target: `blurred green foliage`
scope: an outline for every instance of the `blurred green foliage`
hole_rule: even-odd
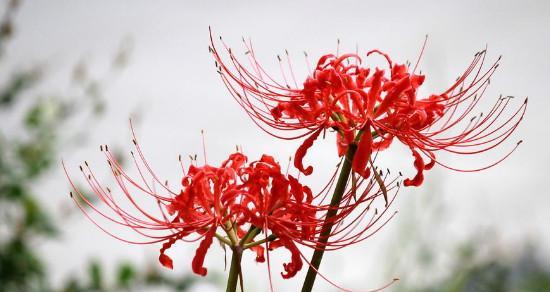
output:
[[[169,288],[174,291],[186,291],[196,283],[197,278],[193,275],[188,275],[177,278],[164,276],[160,270],[156,268],[156,265],[152,265],[145,269],[139,269],[134,265],[128,262],[124,263],[120,263],[116,269],[116,280],[107,285],[106,276],[103,267],[98,261],[91,261],[88,266],[88,273],[82,278],[74,278],[70,279],[61,291],[66,292],[80,292],[103,291],[140,291],[147,287],[153,291],[157,287]],[[219,281],[219,275],[214,274],[207,277],[211,281]]]
[[[89,77],[84,62],[75,66],[71,79],[83,94],[66,96],[51,94],[39,86],[40,81],[48,78],[47,73],[38,66],[12,72],[3,72],[2,76],[9,76],[0,80],[0,121],[2,125],[0,135],[0,292],[39,291],[69,291],[73,292],[96,291],[129,291],[146,287],[162,286],[177,291],[185,291],[194,284],[194,276],[184,276],[176,279],[163,276],[160,271],[150,267],[137,267],[128,261],[117,265],[115,281],[106,281],[114,277],[106,277],[103,266],[99,261],[90,261],[87,276],[70,278],[62,287],[53,287],[49,281],[47,268],[40,255],[35,248],[38,243],[44,240],[57,240],[60,232],[53,217],[40,201],[39,197],[53,194],[38,193],[35,187],[38,181],[58,165],[58,151],[63,143],[73,137],[68,136],[82,137],[83,132],[69,133],[59,131],[63,126],[70,122],[72,117],[79,116],[86,112],[90,119],[97,119],[104,113],[105,105],[102,95],[102,82]],[[7,56],[6,47],[15,32],[15,16],[21,1],[11,0],[5,3],[5,11],[0,14],[0,61]],[[111,69],[120,68],[126,64],[128,47],[124,46],[114,57]]]
[[[10,133],[3,133],[7,129],[3,126],[0,138],[0,223],[2,230],[0,245],[0,291],[48,291],[45,268],[39,256],[32,247],[34,238],[46,237],[50,238],[56,235],[57,230],[50,216],[42,207],[32,192],[31,187],[36,178],[50,168],[54,152],[52,137],[56,132],[51,131],[32,130],[46,124],[40,116],[40,104],[36,103],[30,110],[24,113],[24,123],[23,130],[29,135],[23,135],[11,129]],[[5,83],[0,85],[0,114],[5,115],[17,105],[25,95],[27,90],[33,87],[40,78],[39,70],[33,69],[16,72]],[[0,22],[0,50],[3,52],[6,41],[13,36],[13,16],[19,5],[19,1],[10,1],[3,18]],[[6,124],[4,118],[1,124]]]
[[[449,223],[451,206],[446,205],[441,195],[441,185],[445,182],[439,180],[425,189],[423,193],[409,199],[410,203],[402,213],[405,218],[402,222],[394,247],[389,249],[391,253],[386,264],[389,276],[398,275],[401,280],[388,290],[392,291],[415,292],[550,292],[550,266],[547,258],[544,258],[539,242],[517,241],[514,246],[508,242],[499,240],[499,232],[491,228],[480,230],[470,230],[465,240],[453,242],[446,227]]]
[[[498,253],[494,253],[488,256],[482,256],[479,251],[483,243],[473,240],[460,247],[456,251],[458,258],[453,264],[452,268],[446,272],[447,276],[442,279],[424,287],[417,287],[413,283],[400,287],[402,291],[425,292],[542,292],[550,291],[550,268],[540,259],[536,249],[530,245],[523,247],[519,252],[515,251],[513,255]]]

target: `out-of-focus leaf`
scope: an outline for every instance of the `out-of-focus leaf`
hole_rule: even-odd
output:
[[[151,267],[149,267],[146,272],[144,276],[145,283],[154,285],[159,284],[163,282],[163,277],[158,269]]]
[[[0,106],[8,106],[14,102],[16,97],[19,97],[24,90],[32,86],[38,79],[39,75],[37,70],[32,70],[23,72],[16,74],[8,81],[7,85],[0,89]]]
[[[53,158],[52,147],[49,141],[32,141],[19,145],[17,152],[18,157],[23,164],[24,167],[28,176],[32,178],[40,174],[50,166]]]
[[[101,265],[96,261],[92,261],[89,265],[88,270],[90,281],[90,288],[93,289],[99,290],[103,289],[103,274]]]
[[[134,267],[131,264],[127,263],[123,263],[118,267],[117,276],[117,283],[118,287],[127,288],[128,288],[135,279],[136,277],[136,271]]]
[[[1,198],[14,201],[19,200],[20,200],[27,194],[22,185],[16,183],[8,182],[8,183],[1,185],[0,186],[0,198]]]
[[[104,101],[98,99],[98,100],[94,102],[93,109],[93,111],[94,115],[98,116],[102,115],[105,111],[106,107],[105,102],[102,102]]]
[[[11,22],[7,21],[0,24],[0,34],[1,38],[8,38],[12,36],[13,32],[13,27]]]
[[[42,107],[40,103],[39,103],[29,110],[25,119],[25,123],[27,127],[32,128],[36,128],[41,125],[44,121],[43,113],[42,111]]]
[[[420,265],[427,267],[431,265],[433,263],[434,259],[433,253],[427,248],[429,247],[421,247],[418,252],[417,258]]]
[[[458,248],[458,251],[459,259],[468,262],[472,260],[473,260],[476,254],[476,249],[474,243],[466,243],[468,244],[464,244]]]
[[[112,65],[113,69],[118,69],[123,68],[128,65],[129,60],[129,56],[130,56],[134,46],[134,42],[132,37],[126,37],[121,43],[119,48],[115,55],[112,61]]]
[[[80,193],[85,199],[83,198],[79,195],[73,193],[73,199],[77,200],[78,204],[84,208],[88,208],[90,207],[88,203],[93,203],[99,200],[98,196],[90,194],[86,188],[85,187],[77,186],[77,188],[80,192]]]
[[[57,234],[57,230],[51,219],[47,213],[43,210],[36,200],[29,196],[28,196],[23,199],[24,217],[24,226],[34,232],[45,235],[52,236]]]
[[[101,88],[99,83],[95,81],[90,81],[87,87],[86,88],[86,94],[91,98],[99,98],[101,95]]]
[[[191,275],[187,275],[183,277],[180,278],[182,279],[178,281],[176,280],[174,284],[175,284],[174,287],[177,291],[186,291],[190,289],[192,287],[191,286],[195,284],[197,278],[195,276]]]
[[[64,292],[82,292],[86,290],[81,286],[81,285],[77,278],[71,278],[65,282],[63,289],[62,287],[61,291]]]
[[[55,126],[67,117],[67,104],[62,101],[51,98],[49,99],[43,99],[36,102],[27,112],[24,120],[26,128],[33,130],[37,129],[41,132],[35,134],[36,138],[41,138],[53,135],[57,130]]]
[[[37,256],[27,244],[23,238],[18,237],[13,239],[7,244],[0,246],[0,290],[5,292],[28,291],[45,291],[45,275],[43,265]]]
[[[12,37],[14,30],[12,22],[12,17],[13,15],[16,11],[19,6],[20,2],[19,0],[9,0],[5,2],[6,6],[5,8],[6,10],[4,14],[4,19],[1,20],[0,27],[0,44],[2,44],[3,40]]]

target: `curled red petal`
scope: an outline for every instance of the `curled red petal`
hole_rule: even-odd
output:
[[[342,129],[342,131],[340,131],[336,137],[336,145],[338,148],[338,155],[339,157],[344,156],[348,150],[349,144],[353,142],[353,139],[355,139],[355,131],[348,129],[344,129],[343,130],[344,126],[340,126],[338,127]]]
[[[328,59],[335,58],[336,56],[332,54],[328,54],[324,55],[319,59],[316,67],[317,69],[321,69],[323,68],[325,64]]]
[[[303,263],[301,259],[300,252],[296,246],[292,241],[288,240],[282,240],[281,242],[284,246],[286,248],[291,252],[291,261],[288,263],[283,264],[283,269],[284,267],[285,272],[281,272],[281,274],[284,279],[288,279],[291,278],[296,275],[298,271],[300,271],[303,265]]]
[[[377,69],[373,76],[372,84],[367,96],[367,104],[366,108],[367,116],[370,117],[374,114],[374,110],[377,99],[380,97],[380,92],[382,85],[382,79],[384,75],[384,71],[383,70],[379,70]]]
[[[277,239],[279,240],[275,240],[268,243],[268,250],[272,251],[280,247],[284,246],[284,243],[282,239]]]
[[[248,158],[244,154],[240,153],[237,152],[230,155],[228,159],[222,163],[222,167],[230,167],[234,169],[238,169],[240,168],[247,162]]]
[[[260,160],[260,162],[266,163],[270,165],[270,166],[274,166],[277,170],[279,170],[279,166],[278,164],[273,157],[273,156],[265,154],[263,154]]]
[[[251,250],[255,252],[256,252],[256,261],[260,263],[261,263],[265,262],[264,249],[264,247],[257,245],[258,246],[251,247]]]
[[[281,106],[282,105],[278,105],[273,108],[272,107],[271,111],[270,111],[275,120],[280,120],[282,118],[283,114],[283,110]]]
[[[187,230],[185,230],[168,239],[168,241],[167,241],[162,244],[162,248],[160,249],[159,262],[165,267],[169,269],[173,269],[173,262],[171,258],[165,254],[165,251],[169,249],[176,241],[189,233]]]
[[[349,137],[350,136],[346,134],[345,136],[340,133],[338,133],[337,136],[337,147],[338,155],[339,157],[343,156],[346,152],[349,146],[350,141]],[[347,132],[351,133],[351,141],[353,141],[353,133],[350,131]]]
[[[377,108],[374,116],[377,117],[385,113],[396,100],[400,97],[402,93],[408,89],[411,85],[410,79],[409,77],[405,77],[401,79],[400,79],[389,93],[385,96],[384,100],[380,103],[379,107]]]
[[[165,267],[169,269],[173,269],[173,263],[172,259],[168,256],[162,253],[161,253],[159,257],[159,260],[161,264]]]
[[[357,173],[366,178],[368,177],[370,173],[367,169],[367,163],[369,160],[372,153],[372,147],[373,141],[372,136],[370,132],[370,123],[367,123],[364,129],[355,154],[352,164],[352,169]]]
[[[347,53],[349,54],[344,54],[336,59],[335,59],[333,64],[331,65],[336,68],[337,67],[345,60],[349,58],[356,58],[360,64],[362,62],[361,58],[357,54],[351,53]]]
[[[415,158],[414,165],[417,170],[417,173],[413,179],[408,178],[404,180],[404,185],[407,186],[420,186],[422,183],[424,179],[423,170],[426,168],[423,160],[421,156],[416,150],[412,150],[413,154]]]
[[[375,50],[372,50],[367,53],[367,57],[374,53],[376,53],[384,57],[388,63],[388,64],[391,70],[392,66],[393,68],[393,63],[391,59],[388,54],[385,53],[377,49],[373,49]]]
[[[204,239],[202,240],[197,249],[194,257],[192,261],[192,268],[193,272],[204,277],[207,273],[207,269],[203,265],[206,253],[213,241],[213,237],[215,233],[216,228],[211,228],[205,235]]]
[[[373,142],[373,149],[380,151],[387,149],[391,144],[393,140],[394,135],[386,134],[388,135],[380,136],[381,140],[376,142]]]
[[[304,168],[303,161],[304,156],[307,154],[307,150],[313,145],[313,143],[317,138],[323,129],[324,128],[320,128],[317,130],[307,138],[297,150],[295,154],[294,165],[299,171],[306,175],[310,175],[313,171],[313,167],[311,166],[306,167],[308,168]]]
[[[302,186],[297,179],[290,175],[288,175],[288,179],[290,187],[296,201],[297,202],[301,203],[303,200],[304,191]]]
[[[432,169],[436,162],[435,155],[433,153],[429,152],[428,154],[429,154],[431,161],[427,164],[426,164],[424,168],[425,170],[429,170]]]

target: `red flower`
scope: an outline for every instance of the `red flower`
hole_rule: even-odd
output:
[[[308,176],[313,170],[312,166],[304,167],[302,160],[307,151],[322,132],[334,129],[337,133],[338,155],[343,156],[351,143],[357,143],[359,147],[353,161],[353,170],[366,177],[370,173],[368,164],[372,153],[387,149],[395,137],[411,149],[417,174],[414,178],[405,180],[405,185],[419,186],[423,180],[423,170],[429,169],[436,163],[451,169],[460,170],[449,166],[436,159],[435,152],[442,151],[458,154],[476,154],[493,149],[510,136],[522,119],[526,108],[527,100],[509,115],[504,114],[511,98],[499,98],[494,106],[486,113],[472,118],[470,114],[474,111],[482,98],[491,76],[498,66],[498,60],[487,69],[483,69],[486,55],[485,50],[476,54],[473,61],[455,83],[441,93],[422,98],[416,95],[426,76],[415,73],[416,69],[402,64],[394,64],[388,55],[377,50],[369,51],[366,56],[374,54],[383,56],[389,65],[387,70],[362,66],[364,60],[357,54],[323,55],[304,82],[296,82],[290,61],[286,71],[279,57],[284,83],[278,82],[266,72],[256,59],[251,44],[245,42],[246,52],[251,65],[247,67],[237,59],[231,50],[223,44],[229,56],[229,61],[224,61],[211,36],[211,51],[222,79],[234,98],[258,126],[273,136],[284,139],[295,139],[307,137],[297,151],[294,160],[295,167]],[[479,169],[460,171],[475,171],[490,167],[505,159],[516,147],[497,161]],[[294,87],[288,84],[286,76],[292,76]],[[285,135],[280,131],[297,131],[295,135]]]
[[[90,220],[106,233],[124,242],[136,244],[147,244],[163,242],[159,258],[160,263],[167,268],[173,268],[173,261],[165,252],[177,241],[201,241],[192,262],[192,268],[195,273],[204,276],[208,271],[203,266],[204,258],[215,237],[225,244],[233,246],[239,244],[256,252],[257,256],[256,260],[262,263],[265,259],[263,247],[254,238],[260,233],[271,240],[269,248],[284,247],[292,253],[292,261],[285,265],[283,277],[288,278],[293,276],[303,267],[295,242],[313,240],[315,233],[317,209],[310,204],[313,199],[311,190],[291,176],[282,175],[280,167],[271,156],[263,155],[260,160],[247,163],[247,157],[241,153],[234,153],[218,167],[207,165],[199,166],[192,164],[182,178],[180,191],[172,191],[166,183],[161,182],[145,159],[139,146],[134,139],[138,157],[132,151],[132,156],[140,176],[137,180],[127,174],[107,146],[100,147],[106,157],[118,187],[118,191],[112,191],[99,183],[87,162],[80,168],[90,188],[97,198],[111,211],[107,213],[92,203],[92,199],[81,192],[65,170],[74,191],[70,193],[74,201]],[[148,240],[139,242],[123,238],[96,220],[85,207],[88,207],[104,219],[132,230]],[[158,208],[157,212],[149,211],[149,206],[137,203],[145,197],[151,199]],[[247,229],[258,228],[251,236]]]
[[[139,244],[163,243],[160,249],[159,261],[163,266],[173,269],[173,260],[165,253],[177,241],[200,241],[192,262],[192,272],[204,276],[208,271],[203,265],[206,254],[215,237],[222,243],[233,247],[237,246],[254,251],[258,262],[265,262],[265,246],[267,251],[282,247],[291,252],[291,261],[284,265],[283,278],[291,278],[302,268],[302,256],[297,245],[316,247],[325,212],[334,208],[324,204],[316,205],[313,201],[322,201],[334,181],[333,177],[321,193],[313,195],[311,190],[291,175],[282,174],[280,165],[271,156],[263,155],[259,160],[247,163],[247,157],[241,153],[234,153],[218,167],[209,165],[197,166],[195,160],[184,173],[179,191],[174,191],[154,173],[146,160],[138,143],[134,140],[136,152],[131,152],[139,176],[136,180],[126,172],[107,146],[101,146],[118,187],[116,191],[102,186],[86,161],[80,168],[89,187],[95,196],[108,210],[98,207],[94,200],[80,191],[64,168],[73,190],[71,197],[88,218],[104,232],[126,243]],[[338,227],[333,230],[326,249],[337,249],[363,240],[370,236],[366,231],[372,228],[378,229],[388,221],[380,221],[386,210],[379,213],[375,209],[369,212],[369,206],[356,213],[358,205],[372,206],[374,200],[382,194],[375,182],[357,179],[353,189],[349,189],[343,198],[338,215],[330,220]],[[93,212],[110,222],[132,230],[147,240],[135,241],[121,237],[112,228],[98,222]],[[152,199],[154,204],[143,204],[143,199]],[[393,179],[390,190],[398,190]],[[370,218],[365,224],[361,222],[364,217]],[[158,207],[151,211],[151,205]],[[87,207],[94,211],[90,213]]]

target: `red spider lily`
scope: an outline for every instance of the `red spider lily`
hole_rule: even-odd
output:
[[[127,173],[107,146],[99,146],[105,156],[118,188],[113,190],[101,184],[86,161],[80,168],[91,191],[108,209],[99,208],[92,200],[77,188],[64,165],[65,171],[72,187],[71,198],[90,220],[103,231],[113,237],[127,243],[136,244],[148,244],[161,243],[159,261],[163,266],[173,269],[173,260],[165,253],[178,240],[190,242],[200,241],[192,262],[192,271],[203,276],[208,272],[203,263],[207,252],[215,237],[223,244],[254,250],[257,262],[265,262],[265,252],[284,246],[291,254],[291,261],[284,265],[283,279],[293,277],[303,266],[302,255],[297,245],[319,248],[318,242],[326,212],[337,209],[338,215],[329,220],[336,226],[330,235],[330,240],[324,245],[326,249],[333,250],[365,240],[387,223],[396,213],[381,221],[388,209],[378,212],[375,200],[383,194],[375,180],[355,179],[353,187],[348,189],[343,197],[341,205],[337,208],[323,203],[334,182],[334,175],[322,191],[314,195],[311,190],[291,175],[283,174],[279,165],[271,156],[263,155],[259,160],[248,163],[247,157],[241,153],[234,153],[218,167],[209,165],[197,166],[195,160],[185,173],[182,162],[183,177],[180,191],[174,191],[154,173],[144,156],[138,143],[134,138],[135,152],[130,152],[139,175],[136,180]],[[135,241],[121,237],[104,225],[98,222],[93,213],[110,222],[132,230],[147,240]],[[382,178],[392,192],[397,193],[398,187],[397,179],[389,180],[387,172]],[[154,212],[149,210],[147,205],[137,203],[144,198],[150,198],[159,209]],[[261,233],[263,238],[255,239]]]
[[[486,69],[484,67],[486,51],[478,52],[469,66],[453,85],[441,93],[422,98],[416,95],[426,76],[415,73],[418,61],[412,70],[406,65],[393,63],[388,55],[378,50],[368,52],[367,57],[373,54],[383,55],[388,64],[388,70],[364,67],[362,58],[356,53],[337,55],[331,54],[323,55],[318,61],[313,71],[299,87],[288,57],[288,70],[284,70],[282,62],[279,57],[284,82],[278,82],[266,72],[256,59],[251,43],[244,42],[250,66],[246,66],[236,58],[230,48],[222,42],[229,56],[229,61],[224,60],[216,47],[211,33],[211,51],[222,79],[234,98],[258,126],[271,135],[284,139],[295,139],[306,137],[302,145],[296,150],[294,166],[307,176],[313,172],[313,166],[305,167],[302,161],[307,151],[322,132],[329,130],[337,131],[338,154],[342,157],[352,143],[359,145],[357,153],[353,159],[353,170],[367,178],[370,174],[371,153],[387,149],[395,137],[411,149],[417,174],[411,179],[404,179],[405,186],[419,186],[423,180],[423,171],[431,168],[436,163],[448,168],[460,171],[476,171],[488,168],[504,160],[517,146],[495,162],[477,169],[467,170],[452,167],[436,159],[435,153],[440,150],[456,154],[478,154],[495,148],[511,135],[522,119],[526,109],[527,100],[510,114],[504,115],[511,98],[499,98],[495,104],[487,113],[471,118],[471,114],[482,98],[491,77],[498,66],[498,60]],[[284,135],[280,131],[298,131],[296,135]],[[286,76],[292,76],[294,86],[289,86]]]
[[[292,253],[292,261],[285,266],[284,278],[293,277],[301,268],[301,261],[295,245],[296,240],[307,240],[312,238],[314,233],[310,222],[315,221],[316,209],[309,207],[313,197],[309,188],[300,184],[292,177],[283,175],[279,166],[271,156],[263,155],[261,159],[247,164],[247,157],[241,153],[234,153],[218,167],[190,165],[181,182],[182,188],[179,192],[173,191],[163,184],[153,172],[144,157],[139,145],[135,142],[139,160],[132,154],[140,175],[139,181],[130,177],[107,147],[101,146],[123,198],[128,200],[132,208],[124,208],[115,194],[109,188],[103,188],[86,162],[81,169],[88,184],[95,195],[112,211],[110,215],[96,207],[83,193],[78,190],[69,176],[70,182],[77,196],[70,195],[80,208],[95,224],[94,220],[87,212],[83,205],[87,206],[103,217],[112,222],[129,228],[149,240],[140,242],[124,239],[96,223],[96,225],[111,236],[128,243],[143,244],[163,242],[159,258],[160,263],[167,268],[173,268],[172,259],[164,253],[178,240],[191,241],[201,240],[192,263],[192,268],[195,273],[204,276],[208,271],[203,266],[204,258],[215,236],[222,242],[232,245],[247,235],[246,227],[257,226],[270,233],[278,239],[270,244],[270,248],[285,247]],[[129,186],[135,187],[143,195],[150,197],[159,207],[159,216],[145,210],[146,206],[137,205],[138,194],[130,192]],[[264,247],[253,244],[253,237],[249,237],[246,244],[257,253],[257,261],[264,262]],[[217,230],[223,230],[228,236],[218,235]],[[154,183],[147,183],[147,175]],[[161,192],[154,186],[161,185]]]

